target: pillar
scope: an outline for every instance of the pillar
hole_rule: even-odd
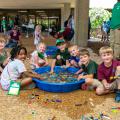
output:
[[[65,2],[64,7],[61,8],[61,28],[65,27],[64,26],[64,23],[68,18],[70,14],[71,10],[70,5],[70,3],[66,3]]]
[[[80,46],[84,46],[83,47],[87,46],[88,36],[88,25],[89,11],[89,0],[76,0],[75,11],[75,18],[74,16],[75,20],[75,36],[74,43]]]

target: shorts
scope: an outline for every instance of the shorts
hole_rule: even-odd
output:
[[[92,86],[96,87],[103,90],[105,89],[104,86],[99,80],[95,79],[94,80],[92,84]],[[116,89],[118,89],[118,83],[116,79],[115,82],[114,80],[111,84],[110,82],[110,90],[112,91]]]

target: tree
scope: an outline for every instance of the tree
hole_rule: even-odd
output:
[[[111,16],[111,12],[110,12],[107,10],[100,8],[93,8],[89,10],[89,14],[91,23],[91,28],[93,29],[100,28],[103,22],[103,21],[107,21]]]

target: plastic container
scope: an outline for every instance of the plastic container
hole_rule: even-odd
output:
[[[35,78],[32,79],[36,82],[36,85],[39,89],[50,92],[70,92],[75,90],[80,89],[81,84],[85,83],[84,82],[84,79],[80,80],[80,81],[65,83],[52,83],[45,81],[39,80]],[[56,66],[54,70],[57,74],[58,73],[62,71],[63,72],[67,71],[66,70],[71,73],[75,73],[78,69],[71,67],[66,69],[64,68],[59,67],[61,66]],[[49,72],[51,68],[49,67],[51,66],[46,66],[48,67],[42,67],[35,70],[35,72],[39,73],[40,74],[47,72]]]
[[[54,55],[54,54],[58,48],[55,46],[47,46],[46,50],[46,54],[49,56]]]

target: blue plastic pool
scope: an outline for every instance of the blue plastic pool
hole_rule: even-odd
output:
[[[80,89],[81,84],[85,83],[84,82],[84,79],[79,81],[66,83],[52,83],[45,81],[39,80],[35,78],[32,79],[36,82],[36,86],[40,89],[45,90],[43,91],[54,92],[70,92],[75,90]],[[54,70],[56,73],[61,72],[59,71],[65,72],[67,71],[71,73],[75,73],[78,69],[76,69],[72,67],[66,69],[59,67],[61,66],[56,66]],[[35,70],[35,72],[39,73],[40,74],[44,73],[49,72],[51,68],[48,66],[46,67],[42,67]]]
[[[54,54],[58,48],[55,46],[47,46],[46,50],[46,54],[50,56]]]

